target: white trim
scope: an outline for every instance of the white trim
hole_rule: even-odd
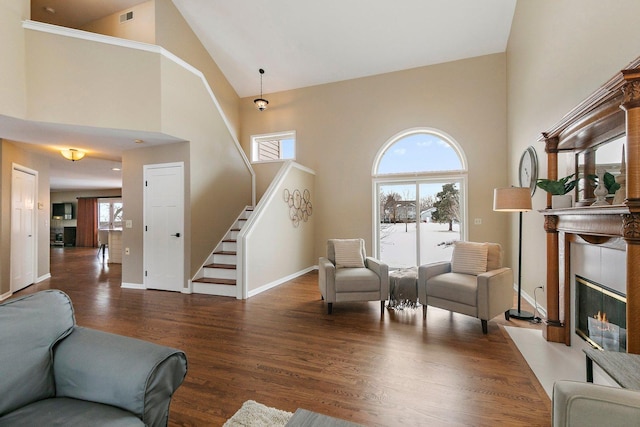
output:
[[[128,289],[135,289],[146,290],[145,286],[142,284],[130,283],[126,282],[122,282],[121,284],[121,288]]]
[[[459,173],[468,171],[468,162],[465,154],[462,148],[453,137],[438,129],[426,127],[415,127],[399,132],[387,140],[378,151],[375,156],[371,174],[373,177],[388,176],[389,174],[382,175],[377,173],[381,159],[385,153],[390,147],[401,139],[413,134],[429,134],[441,138],[450,144],[460,159],[462,164],[462,169],[454,172]],[[429,173],[434,171],[422,172],[416,172],[420,175]],[[437,171],[438,173],[442,173],[444,171]],[[404,176],[412,174],[408,173]]]
[[[533,308],[534,306],[534,312],[536,308],[536,302],[533,297],[532,297],[527,293],[523,291],[521,293],[522,298],[528,302]],[[543,318],[547,318],[547,312],[545,308],[539,305],[537,308],[538,313],[538,317]],[[514,290],[517,294],[517,283],[514,283]],[[541,300],[542,302],[546,302],[546,298]],[[545,295],[546,297],[546,295],[543,291],[543,295]],[[540,301],[537,303],[540,304]],[[534,291],[535,293],[535,288]]]
[[[255,289],[248,293],[248,297],[251,297],[266,291],[286,282],[296,278],[314,270],[317,269],[317,266],[311,266],[292,274],[274,281],[266,284],[256,289]]]
[[[37,278],[35,283],[39,283],[50,278],[51,278],[51,274],[49,273],[46,274]]]
[[[383,184],[416,184],[416,197],[419,197],[418,191],[420,182],[460,182],[460,190],[462,198],[461,214],[462,220],[460,227],[460,236],[461,240],[467,240],[469,227],[468,222],[468,163],[463,149],[453,137],[438,129],[425,127],[415,127],[399,132],[387,140],[377,152],[372,167],[372,200],[374,204],[372,211],[372,256],[380,258],[379,227],[380,222],[379,201],[379,186]],[[395,143],[408,136],[416,134],[427,134],[435,136],[447,142],[457,154],[462,166],[460,170],[425,171],[385,174],[377,174],[381,159],[385,154]],[[416,242],[416,251],[420,240],[418,235]],[[419,221],[419,214],[417,209],[416,221]]]
[[[12,296],[12,292],[10,291],[5,293],[1,295],[0,296],[0,301],[3,301],[7,299]]]
[[[255,205],[256,198],[255,179],[255,174],[250,162],[240,144],[237,136],[235,132],[206,79],[203,73],[199,70],[177,56],[160,46],[146,43],[140,42],[73,29],[29,20],[22,21],[23,28],[62,36],[138,50],[155,53],[159,54],[194,74],[201,79],[215,106],[222,118],[252,178],[252,204]]]

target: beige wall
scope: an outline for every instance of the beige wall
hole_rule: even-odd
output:
[[[102,18],[84,25],[81,29],[87,31],[151,44],[155,44],[155,0],[151,0]],[[134,17],[131,21],[120,22],[120,15],[132,11]]]
[[[223,119],[205,88],[203,80],[169,60],[162,59],[162,129],[164,133],[176,135],[190,142],[189,162],[190,166],[189,206],[191,215],[190,224],[194,231],[191,237],[191,263],[185,270],[193,276],[207,259],[217,242],[221,240],[232,222],[246,206],[251,204],[251,174],[242,156],[242,149],[236,144]]]
[[[202,72],[206,78],[229,122],[234,134],[238,134],[240,120],[239,111],[239,99],[235,91],[227,80],[175,6],[171,0],[155,0],[156,16],[156,43],[182,59]]]
[[[297,227],[294,226],[290,217],[290,208],[283,198],[285,188],[292,194],[297,190],[303,193],[305,189],[309,191],[312,207],[315,207],[315,176],[313,172],[293,163],[283,164],[276,187],[272,187],[259,204],[253,218],[240,233],[239,240],[246,236],[246,242],[244,242],[245,260],[244,270],[247,274],[244,278],[249,295],[279,283],[283,278],[292,276],[308,269],[317,264],[314,248],[314,241],[316,217],[314,209],[306,222],[300,221]]]
[[[160,131],[160,54],[35,31],[27,30],[27,57],[28,103],[27,118],[31,120],[120,129]]]
[[[37,197],[37,255],[36,280],[49,274],[49,233],[50,213],[49,180],[49,167],[48,160],[41,156],[22,150],[10,141],[0,139],[0,276],[0,296],[10,291],[11,217],[11,199],[12,167],[13,163],[34,170],[38,172]]]
[[[546,156],[543,143],[537,141],[541,132],[547,130],[572,108],[640,54],[640,36],[637,19],[640,14],[640,2],[633,0],[606,2],[595,0],[518,0],[507,51],[508,85],[508,98],[509,184],[517,184],[517,170],[521,153],[531,144],[536,148],[540,166],[539,177],[547,177]],[[546,193],[538,188],[533,199],[534,211],[523,215],[523,291],[532,296],[535,287],[546,283],[546,246],[543,218],[537,211],[546,207]],[[512,257],[517,255],[517,216],[513,215],[511,223],[511,245]],[[565,170],[560,169],[558,174],[563,175]],[[546,301],[537,299],[544,306]],[[561,165],[567,163],[561,158]]]
[[[142,148],[125,151],[123,155],[123,180],[122,197],[124,208],[123,221],[132,220],[132,229],[123,228],[122,247],[131,249],[129,255],[123,255],[122,268],[122,284],[143,285],[143,252],[144,214],[143,206],[144,194],[143,190],[144,166],[163,163],[184,162],[185,184],[185,270],[184,284],[188,279],[191,239],[189,220],[190,216],[189,205],[189,182],[188,178],[190,170],[189,161],[189,143],[185,142],[156,147]]]
[[[297,136],[296,161],[316,171],[314,214],[316,218],[315,257],[324,255],[328,238],[361,236],[366,240],[367,252],[372,253],[372,168],[377,151],[393,136],[406,129],[424,127],[439,129],[454,138],[463,149],[469,162],[468,204],[469,218],[482,218],[482,225],[469,225],[469,240],[507,242],[507,228],[504,214],[492,212],[492,188],[507,185],[506,94],[506,59],[504,53],[470,59],[268,95],[269,109],[263,112],[255,110],[251,97],[241,99],[242,122],[241,142],[246,152],[250,153],[250,135],[295,129]]]
[[[0,0],[0,83],[0,114],[18,117],[24,117],[26,110],[25,46],[24,33],[20,21],[30,18],[30,0]]]

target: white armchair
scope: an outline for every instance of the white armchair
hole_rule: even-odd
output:
[[[422,265],[418,270],[418,298],[423,307],[423,318],[426,319],[428,305],[475,317],[481,320],[483,334],[487,334],[487,322],[499,314],[504,313],[505,319],[509,321],[509,310],[513,304],[514,293],[513,286],[514,282],[512,269],[502,266],[502,247],[497,243],[456,242],[451,262],[440,262]]]
[[[328,315],[332,313],[333,302],[362,301],[381,301],[381,313],[383,313],[385,302],[388,298],[389,292],[388,265],[377,260],[366,256],[363,239],[329,239],[327,245],[327,257],[319,258],[319,269],[318,284],[322,297],[327,304]]]

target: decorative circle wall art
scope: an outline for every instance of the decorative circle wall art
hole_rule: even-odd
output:
[[[283,193],[284,202],[289,206],[289,217],[294,227],[298,228],[301,222],[307,222],[312,213],[311,195],[308,189],[305,189],[302,193],[300,190],[296,189],[292,191],[285,189]]]

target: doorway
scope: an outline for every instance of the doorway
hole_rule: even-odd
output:
[[[144,222],[144,275],[143,279],[145,288],[182,292],[184,288],[185,279],[184,274],[184,162],[144,166]]]
[[[35,282],[36,268],[37,233],[36,222],[36,208],[35,204],[38,172],[13,163],[12,170],[11,199],[11,223],[10,286],[11,292],[16,292]]]

